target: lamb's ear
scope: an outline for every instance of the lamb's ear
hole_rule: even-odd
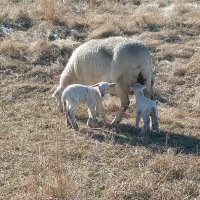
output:
[[[146,84],[142,86],[142,90],[146,89],[147,85]]]
[[[92,85],[92,87],[96,87],[99,86],[99,83],[95,83],[97,84]]]
[[[131,86],[130,85],[129,90],[130,92],[134,92],[134,88]]]
[[[108,83],[109,87],[112,87],[116,85],[116,83]]]

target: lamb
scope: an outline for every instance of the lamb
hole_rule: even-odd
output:
[[[144,96],[143,90],[146,88],[146,85],[142,85],[138,83],[137,83],[130,87],[130,91],[133,92],[134,92],[136,99],[136,119],[135,128],[138,129],[139,127],[139,123],[141,115],[142,115],[144,126],[140,133],[142,135],[147,134],[150,129],[150,117],[152,121],[152,128],[156,130],[158,134],[159,132],[160,134],[158,119],[158,111],[156,103],[150,99]]]
[[[106,94],[110,86],[111,87],[112,87],[116,84],[114,83],[101,82],[91,86],[87,86],[79,84],[76,84],[70,85],[63,91],[62,96],[63,110],[65,113],[67,121],[68,126],[72,126],[75,130],[79,129],[75,116],[77,107],[82,103],[87,103],[88,107],[89,118],[86,125],[91,126],[96,120],[96,114],[97,110],[103,119],[105,117],[103,111],[102,104],[102,100],[103,98]]]
[[[117,37],[111,37],[104,39],[97,39],[91,40],[81,45],[74,51],[61,75],[60,79],[60,83],[53,95],[53,97],[56,97],[59,110],[62,110],[62,104],[61,97],[62,93],[66,86],[77,83],[81,84],[90,85],[103,81],[116,83],[115,87],[110,90],[110,94],[115,95],[120,98],[121,104],[120,108],[112,122],[112,124],[120,123],[123,117],[124,113],[127,109],[130,103],[129,98],[129,86],[130,86],[137,82],[139,77],[141,83],[145,81],[147,86],[144,94],[150,97],[153,84],[154,80],[152,66],[151,56],[149,50],[140,42],[133,38]]]

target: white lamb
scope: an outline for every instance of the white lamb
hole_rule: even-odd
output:
[[[156,133],[160,133],[158,119],[158,111],[156,103],[149,98],[145,97],[143,91],[146,87],[146,85],[142,85],[138,83],[136,83],[131,87],[129,88],[131,92],[134,92],[136,99],[136,119],[135,128],[138,129],[139,127],[139,123],[141,115],[142,115],[144,126],[140,133],[142,135],[147,134],[150,129],[150,118],[151,116],[152,124],[152,129],[154,129],[158,132]]]
[[[100,116],[104,118],[105,117],[103,112],[102,101],[103,98],[106,94],[110,86],[111,87],[112,87],[116,84],[114,83],[101,82],[91,86],[87,86],[79,84],[74,84],[70,85],[63,91],[62,95],[63,111],[65,112],[68,125],[73,127],[76,131],[77,130],[79,129],[75,116],[77,108],[81,103],[86,103],[88,106],[88,110],[89,118],[86,125],[91,126],[96,120],[96,113],[100,114]]]

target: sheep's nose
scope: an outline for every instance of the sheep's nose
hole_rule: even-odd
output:
[[[104,94],[101,94],[102,97],[104,97]]]

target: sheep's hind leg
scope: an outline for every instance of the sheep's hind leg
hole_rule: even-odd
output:
[[[128,95],[128,91],[129,90],[125,91],[125,88],[129,88],[128,87],[124,87],[124,88],[123,90],[122,87],[121,88],[119,83],[117,86],[116,84],[116,90],[117,96],[119,96],[121,101],[121,105],[120,108],[112,122],[112,124],[116,124],[120,123],[124,115],[124,113],[127,109],[130,103]]]

